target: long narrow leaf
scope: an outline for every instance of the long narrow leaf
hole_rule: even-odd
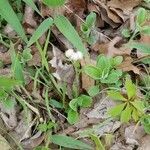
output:
[[[47,19],[43,21],[33,34],[28,43],[27,46],[28,48],[30,46],[34,43],[48,30],[53,24],[53,19],[51,18],[47,18]]]
[[[0,14],[11,26],[18,34],[25,42],[27,42],[27,38],[25,34],[24,30],[20,22],[19,23],[19,18],[18,20],[17,16],[9,3],[8,0],[0,0]]]
[[[62,6],[65,2],[67,0],[43,0],[43,3],[48,6],[51,7],[57,7]]]
[[[80,149],[83,150],[92,150],[92,147],[80,141],[68,136],[62,135],[52,135],[51,140],[54,144],[67,148],[75,149],[80,150]]]
[[[22,0],[28,5],[40,15],[42,16],[40,12],[37,7],[33,1],[34,0]]]
[[[73,45],[78,51],[80,51],[85,54],[87,52],[82,42],[80,37],[79,36],[77,32],[69,21],[65,16],[60,15],[54,18],[54,22],[57,27],[60,31]]]

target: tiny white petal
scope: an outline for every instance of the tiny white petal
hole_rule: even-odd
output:
[[[70,58],[71,60],[76,61],[80,58],[79,57],[77,53],[74,53]]]
[[[78,56],[78,59],[83,59],[83,53],[79,51],[76,52]]]
[[[65,53],[66,57],[70,58],[74,53],[74,50],[72,49],[68,49]]]

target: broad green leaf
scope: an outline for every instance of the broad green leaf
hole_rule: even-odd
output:
[[[117,56],[111,59],[111,65],[113,68],[121,64],[123,60],[123,57],[121,56]]]
[[[115,117],[119,115],[120,115],[124,108],[126,104],[124,103],[122,104],[120,104],[112,108],[108,111],[108,115],[109,114],[113,117]]]
[[[40,11],[38,9],[33,0],[22,0],[28,5],[40,15],[41,15]]]
[[[149,115],[145,115],[140,119],[142,126],[143,124],[144,129],[146,133],[150,134],[150,116]]]
[[[105,148],[101,141],[99,136],[92,134],[90,136],[93,141],[94,141],[96,148],[95,146],[95,150],[105,150]]]
[[[140,32],[146,35],[150,35],[150,26],[146,26],[142,27]]]
[[[79,140],[77,140],[71,137],[63,135],[52,135],[51,138],[52,143],[53,143],[62,147],[73,149],[82,150],[92,150],[93,148],[87,144],[84,143]]]
[[[118,100],[121,101],[119,100],[123,101],[127,101],[127,99],[118,91],[109,91],[107,92],[109,97],[114,100]]]
[[[102,80],[101,81],[102,83],[106,83],[111,84],[118,82],[120,77],[121,77],[122,73],[122,71],[120,70],[112,70],[110,74],[108,75],[106,79],[105,78]]]
[[[34,43],[48,30],[53,24],[53,19],[52,18],[48,18],[44,20],[39,26],[33,34],[28,43],[27,46],[28,47],[32,45]]]
[[[133,117],[134,121],[138,121],[139,119],[139,115],[136,109],[134,107],[132,113],[132,119]]]
[[[46,5],[50,7],[58,7],[64,5],[66,0],[43,0],[42,2]]]
[[[126,108],[122,111],[121,116],[121,122],[127,122],[125,123],[129,122],[130,118],[131,120],[131,114],[132,110],[129,104],[127,104]]]
[[[109,71],[111,66],[109,58],[107,58],[107,57],[103,55],[99,55],[97,58],[97,65],[96,66],[102,70],[107,70],[105,69],[109,70],[107,72]]]
[[[18,34],[26,43],[28,41],[23,28],[20,22],[19,21],[18,17],[17,16],[9,3],[8,0],[0,0],[0,16],[5,19]]]
[[[77,50],[77,51],[81,51],[84,55],[85,53],[86,55],[87,51],[84,46],[81,39],[78,34],[76,30],[74,28],[70,22],[65,16],[60,15],[54,18],[54,22],[57,27],[60,31],[73,45]]]
[[[9,77],[0,76],[0,88],[8,89],[13,88],[13,87],[21,84],[21,82],[17,80],[9,78]],[[2,94],[2,93],[1,92],[1,94]],[[3,94],[4,94],[4,93],[3,92]]]
[[[23,67],[19,59],[19,54],[16,54],[14,48],[12,44],[11,45],[12,49],[11,56],[11,62],[12,60],[11,69],[12,71],[15,79],[21,81],[23,83],[25,83],[23,71]]]
[[[79,106],[82,107],[90,107],[92,103],[92,98],[90,96],[84,95],[83,94],[81,95],[77,98],[79,100],[77,101]]]
[[[77,111],[78,105],[78,98],[74,99],[72,99],[69,103],[70,108],[74,110],[75,111]]]
[[[78,112],[73,110],[74,109],[69,109],[68,114],[68,115],[67,119],[70,124],[74,124],[79,120],[79,116]]]
[[[127,78],[125,82],[125,87],[127,92],[128,98],[129,99],[130,99],[136,95],[136,85],[132,83],[132,80],[128,78]]]
[[[139,8],[137,13],[137,17],[136,21],[139,26],[140,24],[140,26],[144,24],[147,18],[147,14],[148,16],[147,11],[147,10],[143,8]]]
[[[90,89],[88,90],[88,94],[92,97],[97,96],[95,95],[99,94],[100,90],[99,86],[94,86],[90,87]]]
[[[126,46],[132,49],[136,49],[143,53],[150,54],[150,45],[149,44],[145,44],[136,42],[134,42]]]
[[[92,28],[94,25],[96,21],[96,13],[92,12],[86,17],[86,22],[85,23],[88,28]]]
[[[144,113],[144,111],[145,105],[144,107],[144,102],[140,100],[135,100],[135,101],[130,103],[139,111],[143,113]]]
[[[99,68],[92,66],[85,66],[83,69],[86,74],[92,78],[96,80],[99,80],[101,75],[101,72]]]

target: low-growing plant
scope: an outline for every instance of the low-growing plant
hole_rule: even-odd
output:
[[[83,95],[83,94],[78,97],[74,99],[72,99],[69,103],[68,118],[67,118],[69,123],[72,124],[76,123],[79,119],[78,109],[81,108],[83,108],[90,107],[92,103],[92,97],[87,95]]]
[[[122,71],[118,69],[117,68],[118,65],[121,64],[121,63],[123,59],[121,56],[118,56],[113,58],[109,58],[103,55],[99,55],[101,56],[98,56],[96,66],[90,66],[92,65],[87,66],[86,65],[83,69],[84,72],[92,78],[101,83],[110,84],[117,84],[117,83],[121,77],[122,75]]]
[[[128,29],[123,29],[122,31],[122,35],[127,38],[130,38],[130,41],[134,39],[134,38],[140,34],[143,34],[150,35],[150,26],[146,25],[146,21],[148,21],[150,19],[148,13],[148,11],[147,10],[143,8],[139,8],[136,15],[135,30],[133,32]]]
[[[122,123],[123,122],[129,122],[132,118],[134,121],[138,121],[140,117],[144,114],[145,105],[143,100],[137,96],[137,88],[135,84],[133,84],[131,79],[127,78],[125,82],[125,85],[126,93],[123,93],[119,91],[112,90],[108,91],[108,95],[111,99],[116,101],[118,104],[114,107],[109,110],[108,113],[110,115],[113,117],[119,117]]]
[[[85,41],[86,42],[90,44],[90,45],[94,43],[95,39],[95,38],[94,34],[93,36],[91,32],[93,27],[95,26],[96,18],[96,13],[92,12],[86,17],[86,18],[85,22],[81,25],[81,33],[82,37]]]

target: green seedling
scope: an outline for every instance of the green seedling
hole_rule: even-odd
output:
[[[83,68],[83,71],[92,78],[101,83],[109,84],[113,84],[117,82],[117,80],[118,82],[120,78],[122,75],[122,71],[118,69],[115,68],[120,64],[121,64],[121,63],[123,59],[121,56],[118,56],[114,58],[107,58],[106,56],[102,55],[101,55],[99,56],[98,57],[96,66],[92,66],[90,65]]]
[[[92,29],[95,25],[96,19],[96,13],[92,12],[87,16],[87,17],[85,22],[81,25],[81,34],[83,39],[90,44],[93,44],[95,40],[95,35],[94,37],[91,33]]]
[[[108,91],[108,95],[111,99],[116,101],[117,103],[118,101],[118,105],[113,108],[112,108],[107,112],[113,117],[119,117],[122,123],[123,122],[129,122],[132,118],[134,121],[138,121],[140,117],[144,114],[144,107],[145,109],[144,103],[137,95],[137,89],[136,85],[132,83],[131,79],[126,78],[125,84],[126,94],[122,94],[121,92],[112,90],[110,91]]]
[[[68,117],[68,119],[67,117],[69,123],[72,124],[76,123],[79,119],[78,109],[81,108],[83,108],[90,107],[92,103],[92,98],[90,96],[84,95],[80,95],[80,96],[76,98],[71,100],[69,104]]]
[[[149,19],[148,11],[147,10],[143,8],[139,8],[136,15],[136,19],[135,30],[134,29],[133,33],[128,29],[123,29],[122,31],[122,35],[127,38],[130,38],[130,41],[134,39],[137,35],[142,34],[150,35],[150,26],[146,25],[146,23]]]

